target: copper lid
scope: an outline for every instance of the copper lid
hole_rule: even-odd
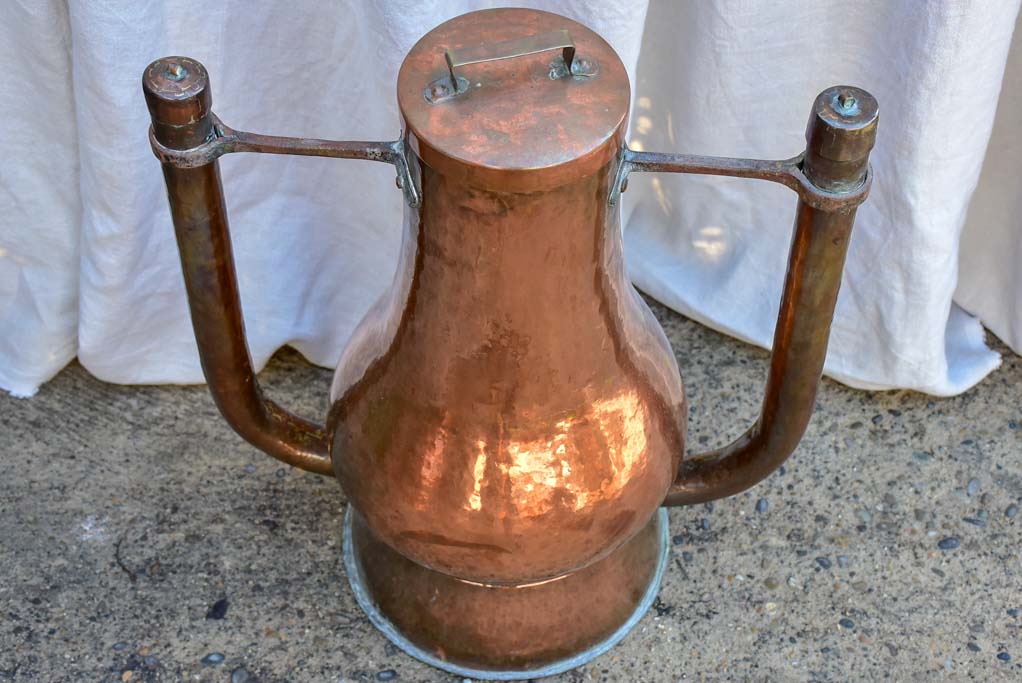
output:
[[[472,12],[447,21],[426,34],[408,53],[398,75],[398,100],[413,147],[424,163],[440,172],[485,188],[524,192],[547,188],[589,176],[615,156],[623,143],[630,99],[628,76],[620,59],[608,42],[583,25],[559,15],[538,10],[505,8]]]

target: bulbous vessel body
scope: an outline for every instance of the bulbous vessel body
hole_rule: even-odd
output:
[[[545,580],[585,566],[619,547],[648,522],[668,491],[683,451],[685,416],[684,396],[674,356],[659,325],[626,278],[617,213],[608,208],[607,198],[617,162],[612,160],[590,176],[545,191],[518,193],[475,188],[423,167],[421,212],[406,211],[402,252],[394,285],[363,321],[341,359],[334,382],[330,420],[336,476],[372,531],[393,549],[427,567],[465,579],[487,583],[521,583]]]

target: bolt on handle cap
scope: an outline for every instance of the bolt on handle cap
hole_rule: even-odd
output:
[[[804,171],[811,181],[822,189],[833,191],[845,191],[854,189],[863,181],[868,165],[868,156],[875,142],[879,111],[877,100],[868,92],[860,88],[849,86],[835,86],[822,91],[815,100],[806,131],[807,146],[804,164]]]
[[[171,147],[186,148],[196,145],[208,138],[212,131],[211,106],[211,97],[208,73],[201,63],[188,57],[170,56],[153,61],[143,72],[143,91],[153,122],[154,132],[161,143]]]

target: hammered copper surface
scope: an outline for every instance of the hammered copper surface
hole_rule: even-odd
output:
[[[329,428],[338,457],[334,462],[339,481],[376,534],[395,549],[426,566],[464,578],[492,582],[535,581],[577,569],[610,552],[642,527],[661,503],[674,476],[683,448],[685,414],[683,394],[673,354],[658,324],[624,273],[621,233],[607,200],[614,164],[595,175],[544,193],[513,194],[474,189],[424,167],[422,211],[407,213],[401,262],[393,289],[362,323],[338,364]]]
[[[355,517],[353,543],[371,599],[393,624],[416,645],[444,661],[471,668],[505,670],[533,670],[574,655],[606,640],[629,619],[654,578],[660,548],[655,516],[639,532],[607,558],[560,579],[528,585],[486,586],[461,580],[428,570],[403,556],[373,536],[363,519]]]

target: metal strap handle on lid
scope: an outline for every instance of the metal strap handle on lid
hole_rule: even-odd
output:
[[[575,45],[567,30],[562,29],[557,31],[491,44],[483,44],[445,52],[445,59],[449,70],[452,87],[457,88],[457,79],[454,68],[473,64],[514,58],[562,48],[563,61],[570,72],[575,53]]]
[[[557,49],[562,50],[564,68],[551,73],[552,78],[569,75],[578,76],[594,76],[597,68],[595,62],[588,60],[579,60],[575,58],[576,48],[573,40],[566,28],[554,31],[495,43],[482,44],[451,50],[446,50],[444,55],[449,74],[449,79],[439,79],[428,86],[425,93],[426,100],[434,104],[464,92],[468,89],[468,80],[457,76],[455,68],[475,64],[521,57]]]

